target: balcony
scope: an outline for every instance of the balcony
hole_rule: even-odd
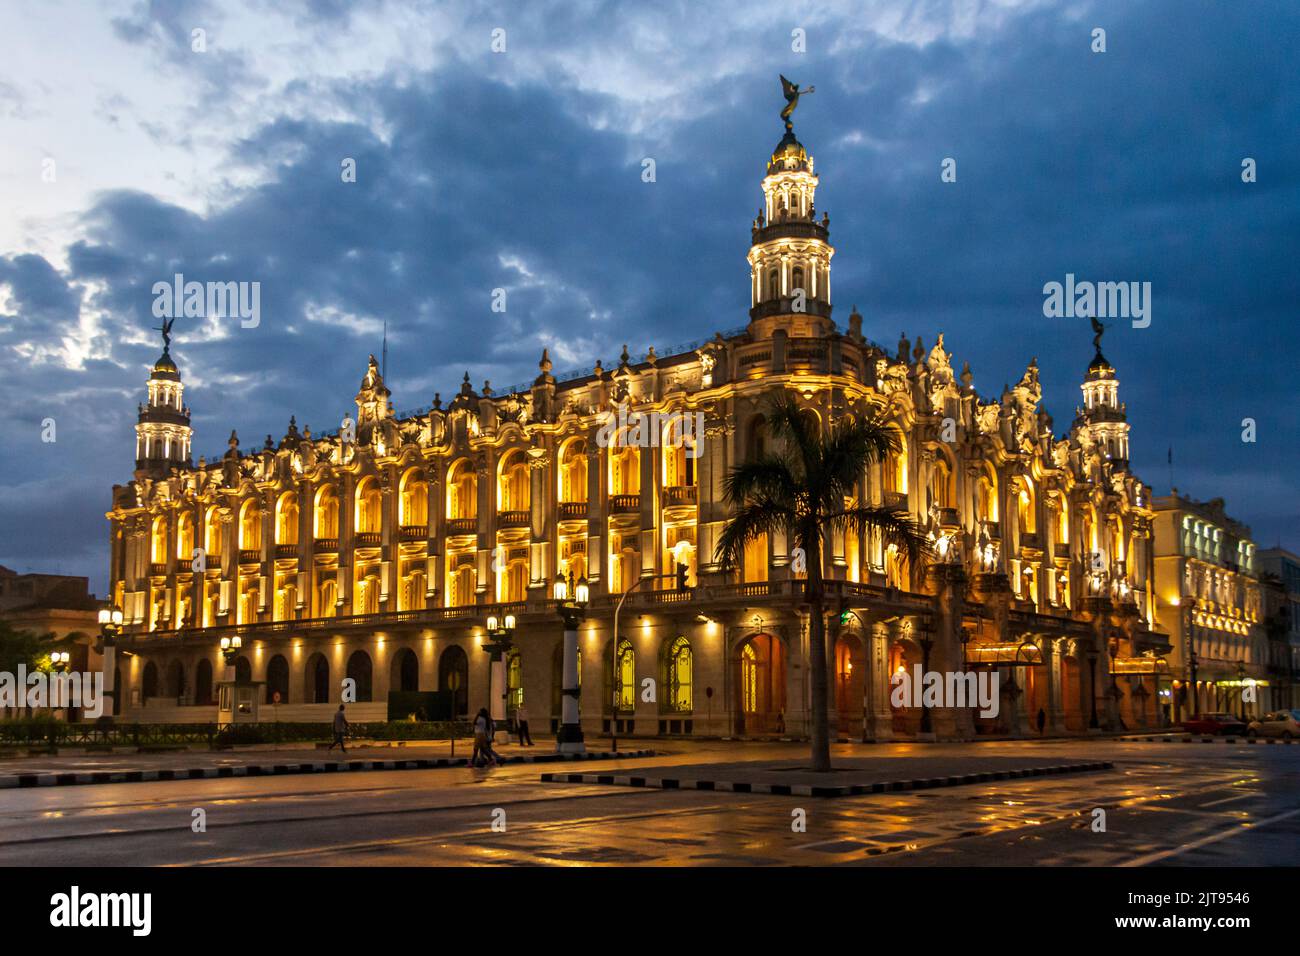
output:
[[[428,525],[401,525],[399,534],[402,541],[416,541],[428,539]]]
[[[882,505],[886,508],[896,510],[907,509],[907,496],[906,492],[887,490],[883,492]]]
[[[150,565],[150,574],[153,576],[165,576],[168,572],[168,566],[166,562],[152,562]]]
[[[953,508],[939,508],[939,521],[940,525],[944,530],[955,531],[960,529],[960,521],[957,509]]]
[[[623,495],[613,495],[609,497],[610,511],[614,514],[637,512],[640,507],[640,494],[625,494]]]
[[[1055,543],[1055,554],[1057,558],[1070,558],[1070,547],[1068,543],[1062,542]]]
[[[665,505],[695,505],[697,501],[697,486],[672,486],[663,489],[663,500]]]
[[[261,559],[261,553],[260,549],[240,549],[239,554],[239,562],[243,564],[260,563]]]
[[[462,534],[473,533],[477,531],[477,517],[469,517],[467,518],[452,518],[448,520],[448,532],[452,534]]]
[[[584,501],[582,502],[561,502],[559,505],[559,514],[560,520],[585,520],[588,516],[588,503]]]
[[[1022,548],[1041,550],[1042,546],[1042,540],[1040,535],[1035,532],[1022,532],[1020,536],[1020,543]]]
[[[337,536],[332,538],[317,538],[314,543],[314,551],[317,553],[324,553],[337,552],[339,549],[339,544]]]
[[[497,522],[499,528],[509,528],[528,527],[530,520],[530,513],[526,510],[510,510],[497,512]]]
[[[288,543],[284,544],[277,544],[275,547],[275,558],[293,558],[297,557],[298,551],[298,545],[295,543]]]
[[[379,546],[382,541],[382,533],[375,531],[373,532],[357,532],[354,537],[354,544],[359,547],[372,547]]]

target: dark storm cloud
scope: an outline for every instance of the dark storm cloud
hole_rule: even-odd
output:
[[[1117,322],[1105,335],[1134,427],[1134,465],[1160,493],[1167,488],[1166,448],[1175,446],[1176,483],[1197,497],[1226,496],[1231,513],[1254,525],[1260,544],[1300,540],[1293,416],[1298,186],[1297,79],[1284,38],[1300,28],[1300,15],[1283,4],[1241,6],[1169,2],[1030,11],[1001,31],[913,46],[854,31],[852,19],[817,26],[805,56],[790,55],[785,19],[740,74],[701,75],[684,118],[635,131],[589,118],[621,115],[614,98],[581,90],[567,74],[520,82],[481,57],[399,80],[385,74],[291,91],[346,105],[365,123],[294,117],[270,121],[230,147],[230,163],[260,172],[259,182],[203,216],[137,191],[106,194],[83,216],[84,237],[69,247],[66,274],[36,256],[0,257],[0,283],[14,305],[0,343],[59,341],[49,325],[92,311],[113,358],[55,372],[8,349],[0,360],[5,400],[28,396],[31,424],[5,465],[5,484],[23,491],[0,509],[0,563],[14,564],[44,515],[58,515],[41,547],[99,577],[109,484],[129,478],[133,415],[156,352],[151,286],[181,271],[186,279],[261,282],[261,325],[246,330],[235,320],[178,320],[173,347],[195,415],[195,453],[219,454],[232,427],[246,448],[282,434],[291,412],[318,431],[336,426],[388,321],[390,383],[398,409],[427,404],[436,389],[449,398],[467,368],[476,386],[531,380],[543,344],[582,363],[614,359],[623,341],[635,352],[744,325],[749,304],[746,253],[765,159],[780,136],[777,70],[818,88],[796,113],[797,131],[815,157],[836,251],[832,286],[841,325],[855,302],[865,316],[864,332],[892,350],[902,329],[931,345],[940,330],[957,363],[969,359],[980,392],[992,398],[1036,356],[1057,432],[1068,429],[1091,350],[1086,319],[1044,319],[1042,286],[1071,272],[1083,279],[1151,281],[1155,301],[1150,329]],[[591,7],[553,15],[530,6],[511,21],[513,42],[601,47],[609,33]],[[202,6],[176,12],[142,7],[118,27],[143,45],[179,43]],[[728,43],[728,14],[708,8],[663,14]],[[61,418],[58,446],[41,446],[33,436],[46,407]],[[346,24],[348,6],[318,2],[315,13]],[[1092,26],[1108,29],[1108,52],[1088,51]],[[1242,157],[1258,160],[1260,182],[1240,182]],[[1259,443],[1242,444],[1240,421],[1258,420]],[[940,183],[940,161],[957,159],[957,183]],[[508,289],[508,312],[490,312],[492,289]],[[357,183],[340,181],[343,159],[357,161]],[[641,160],[655,159],[656,183],[641,182]],[[210,91],[241,81],[214,72]]]

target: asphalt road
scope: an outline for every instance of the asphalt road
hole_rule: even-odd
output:
[[[1115,770],[859,797],[824,799],[540,783],[545,766],[382,772],[43,788],[0,792],[0,865],[245,865],[348,866],[421,865],[988,865],[1295,865],[1300,847],[1300,747],[1087,741],[835,747],[839,756],[1035,755],[1051,761],[1110,760]],[[662,755],[651,760],[600,762],[601,773],[704,761],[796,759],[806,751],[802,745],[655,742]],[[1096,808],[1105,810],[1105,832],[1094,830]],[[192,827],[198,809],[206,820],[204,832]],[[791,826],[803,810],[805,829]]]

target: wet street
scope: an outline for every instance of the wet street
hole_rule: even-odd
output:
[[[817,798],[540,782],[547,765],[516,765],[482,772],[463,768],[37,788],[0,792],[0,863],[7,865],[609,865],[1096,865],[1149,866],[1294,865],[1300,845],[1300,747],[1076,740],[940,745],[837,745],[838,757],[1032,756],[1045,762],[1112,761],[1111,770],[865,796]],[[654,759],[602,761],[599,772],[625,774],[684,764],[799,759],[807,752],[801,744],[652,741]]]

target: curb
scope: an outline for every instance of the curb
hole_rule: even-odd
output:
[[[861,785],[830,786],[745,783],[722,780],[682,780],[670,778],[650,778],[642,776],[618,776],[609,774],[545,773],[541,775],[541,782],[558,783],[581,783],[667,789],[683,789],[790,796],[835,797],[856,796],[890,792],[956,786],[1002,780],[1114,769],[1112,762],[1091,762],[1080,764],[1060,765],[1018,770],[982,772],[962,775],[883,782]]]
[[[468,758],[414,758],[402,760],[361,760],[345,762],[316,761],[303,763],[251,764],[236,766],[152,770],[14,774],[0,777],[0,789],[26,788],[246,777],[275,776],[320,773],[403,770],[416,770],[468,766]],[[649,757],[656,755],[654,750],[611,752],[601,751],[583,754],[547,754],[505,757],[502,762],[508,764],[523,764]]]
[[[1212,743],[1262,745],[1282,745],[1289,746],[1298,742],[1279,738],[1242,737],[1234,736],[1192,736],[1160,736],[1120,737],[1119,740],[1128,742],[1199,743]]]

